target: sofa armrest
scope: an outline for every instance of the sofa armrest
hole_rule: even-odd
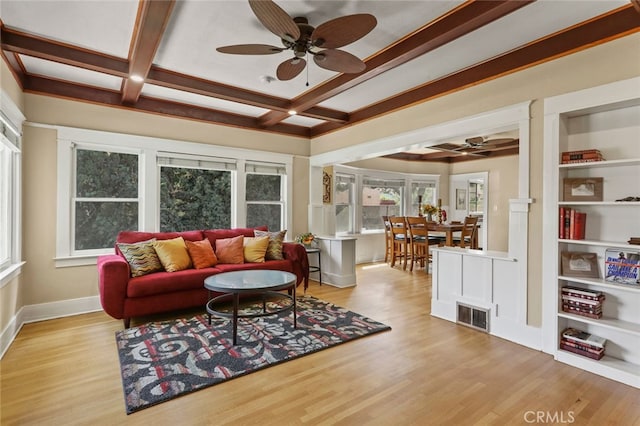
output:
[[[283,254],[284,258],[289,260],[292,262],[293,272],[297,277],[297,286],[304,280],[304,290],[307,291],[309,280],[309,266],[308,257],[305,248],[301,244],[284,242],[283,245]]]
[[[97,262],[100,299],[104,311],[116,319],[124,319],[124,308],[130,274],[129,265],[125,259],[119,255],[114,254],[98,256]]]

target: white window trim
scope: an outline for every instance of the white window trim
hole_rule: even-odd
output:
[[[13,101],[4,90],[0,90],[0,120],[12,135],[11,141],[7,138],[3,138],[2,144],[11,152],[12,173],[10,193],[12,194],[11,199],[11,205],[9,210],[11,227],[9,236],[10,240],[9,255],[10,259],[9,264],[0,271],[0,288],[4,287],[22,272],[22,266],[26,263],[21,259],[22,235],[22,174],[21,131],[25,117]]]
[[[237,166],[238,179],[232,179],[232,227],[244,227],[244,173],[239,173],[238,170],[244,170],[245,162],[283,164],[286,170],[285,215],[285,229],[292,229],[292,204],[288,198],[292,192],[293,155],[215,145],[193,142],[108,132],[69,127],[30,123],[30,125],[55,129],[58,133],[57,229],[55,267],[69,267],[96,264],[97,254],[75,254],[71,252],[71,220],[72,162],[71,143],[86,146],[100,147],[123,152],[123,146],[127,151],[139,153],[140,175],[139,209],[140,214],[139,225],[140,230],[153,232],[159,230],[159,168],[157,164],[157,157],[173,153],[178,156],[201,156],[233,159]],[[105,252],[113,253],[112,248]]]

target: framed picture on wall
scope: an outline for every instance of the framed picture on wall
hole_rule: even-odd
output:
[[[466,198],[466,191],[467,190],[458,188],[457,190],[456,188],[456,210],[466,210],[467,206],[466,205],[467,196]]]

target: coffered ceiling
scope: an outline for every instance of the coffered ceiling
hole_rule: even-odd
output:
[[[266,55],[231,55],[215,51],[220,46],[255,43],[282,46],[280,39],[260,22],[246,0],[194,0],[172,1],[155,0],[47,1],[3,0],[0,5],[2,55],[25,92],[60,97],[250,129],[312,138],[364,120],[623,36],[640,31],[640,0],[439,1],[369,0],[305,0],[276,2],[290,17],[305,17],[313,27],[344,15],[367,13],[377,17],[377,26],[364,37],[341,48],[363,60],[367,69],[355,74],[342,74],[326,70],[307,58],[307,68],[289,82],[276,79],[277,66],[292,55],[288,52]],[[145,79],[138,83],[129,77],[139,74]],[[470,154],[482,155],[477,147]]]

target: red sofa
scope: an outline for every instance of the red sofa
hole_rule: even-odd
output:
[[[141,316],[200,306],[204,308],[208,298],[208,293],[204,286],[204,278],[222,272],[251,269],[267,269],[289,271],[297,276],[297,285],[304,281],[304,290],[308,288],[309,266],[306,251],[302,245],[284,242],[283,247],[283,260],[268,260],[263,263],[218,264],[214,267],[199,269],[190,269],[174,272],[158,272],[131,278],[130,266],[116,245],[115,254],[99,256],[97,262],[100,299],[104,311],[114,318],[123,319],[125,328],[129,327],[131,318]],[[163,240],[181,237],[185,240],[198,241],[208,238],[214,248],[217,239],[234,237],[240,235],[253,238],[255,229],[267,231],[266,227],[249,228],[201,230],[179,232],[160,232],[156,233],[132,231],[119,232],[116,243],[134,243],[152,239]]]

